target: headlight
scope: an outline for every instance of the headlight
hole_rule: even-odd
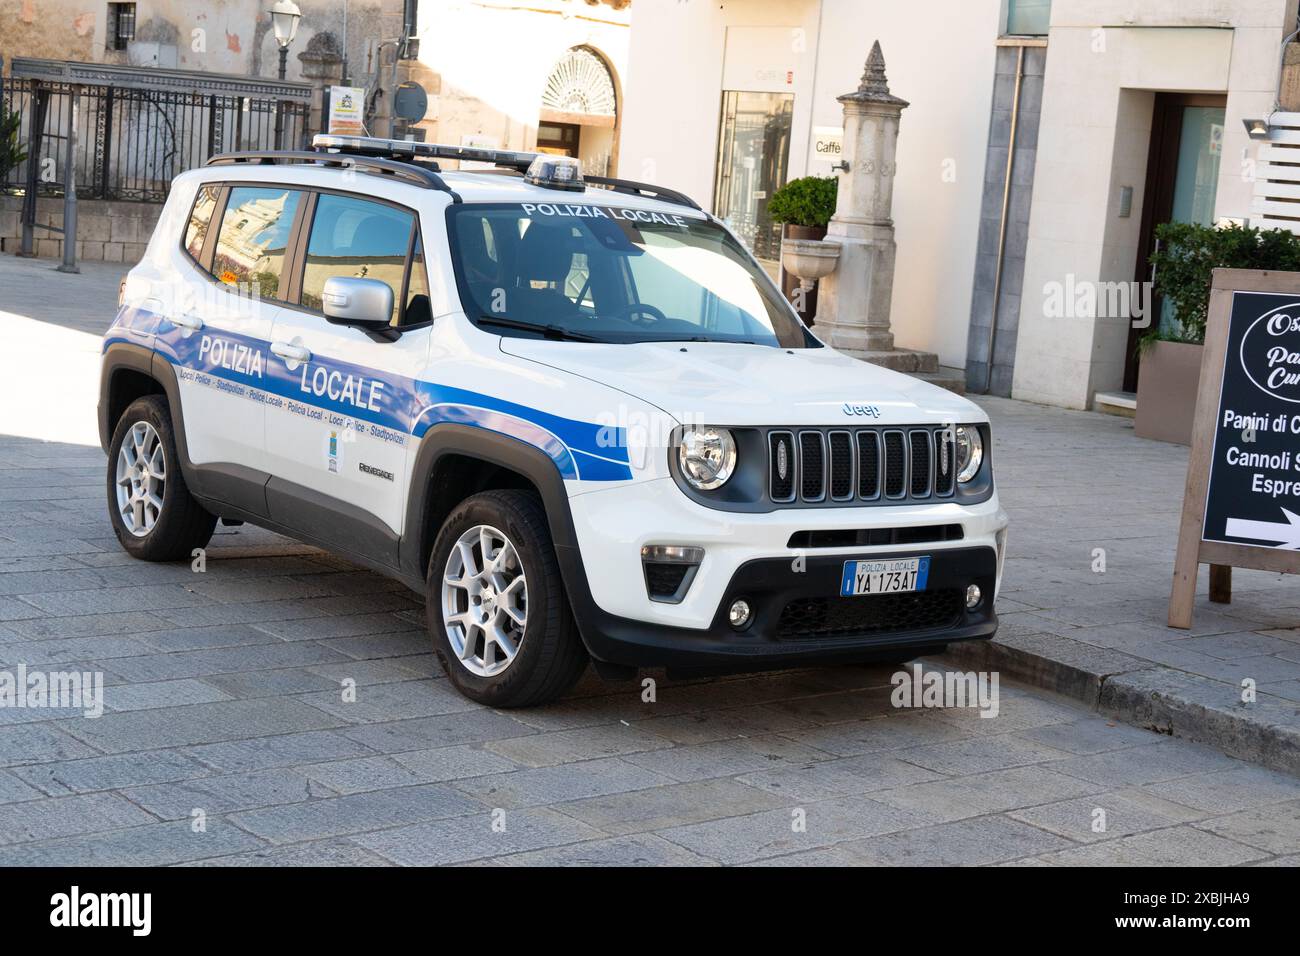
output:
[[[974,426],[959,426],[956,428],[957,464],[958,468],[957,479],[959,483],[966,483],[972,480],[979,472],[983,457],[983,448],[982,439],[978,428]]]
[[[681,471],[687,482],[697,490],[705,491],[715,489],[724,484],[733,474],[737,458],[736,445],[732,435],[727,429],[708,426],[697,428],[688,428],[683,431],[678,448],[678,460]]]

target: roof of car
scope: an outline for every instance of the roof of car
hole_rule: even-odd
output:
[[[455,202],[487,202],[548,203],[556,206],[585,204],[640,209],[667,215],[708,218],[691,199],[669,188],[602,176],[589,176],[582,188],[573,188],[571,180],[549,179],[550,155],[361,137],[321,136],[315,138],[313,151],[274,151],[222,154],[207,160],[208,171],[257,168],[259,176],[289,182],[310,169],[312,178],[331,178],[330,173],[352,176],[359,170],[393,185],[405,185],[449,193]],[[444,170],[436,160],[493,164],[485,168]],[[535,180],[532,167],[540,159],[546,161]],[[574,159],[558,160],[573,167]],[[546,177],[552,185],[537,180]]]

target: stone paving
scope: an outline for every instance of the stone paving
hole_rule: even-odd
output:
[[[1096,413],[1066,411],[1004,400],[980,398],[994,420],[999,497],[1013,519],[1004,588],[999,602],[1000,636],[1049,635],[1098,648],[1109,649],[1226,685],[1238,693],[1242,678],[1254,678],[1262,697],[1288,706],[1300,702],[1300,577],[1241,569],[1233,570],[1233,602],[1227,605],[1208,602],[1208,568],[1201,566],[1193,628],[1184,632],[1165,626],[1187,462],[1187,448],[1134,437],[1131,420]]]
[[[104,454],[90,441],[41,441],[40,405],[81,388],[63,353],[13,338],[85,330],[35,327],[19,311],[0,312],[0,332],[26,355],[42,398],[0,408],[0,670],[89,671],[105,675],[105,714],[91,719],[74,710],[0,708],[0,864],[957,864],[1294,864],[1300,861],[1300,781],[1197,745],[1106,720],[1070,701],[1003,683],[998,716],[984,719],[974,710],[899,710],[889,704],[889,670],[869,667],[826,668],[690,682],[658,682],[655,702],[643,702],[641,687],[586,678],[571,698],[546,708],[501,713],[470,704],[452,690],[429,652],[418,595],[325,553],[255,529],[220,529],[204,570],[134,562],[113,541],[104,509]],[[1076,627],[1098,642],[1118,628],[1109,606],[1159,603],[1168,584],[1159,484],[1178,471],[1181,450],[1135,440],[1111,420],[991,401],[1003,493],[1015,518],[1004,605],[1008,627]],[[1232,629],[1175,636],[1173,644],[1213,662],[1235,645],[1282,662],[1300,642],[1280,632],[1271,643],[1206,643],[1202,638],[1297,626],[1279,603],[1287,589],[1259,576],[1276,619],[1237,618]],[[1086,456],[1076,485],[1051,485],[1073,446]],[[8,294],[14,270],[0,257],[4,309],[27,308]],[[1107,574],[1093,574],[1091,549],[1108,547]],[[105,276],[59,277],[59,282],[108,286]],[[75,434],[90,411],[77,407],[66,423]]]

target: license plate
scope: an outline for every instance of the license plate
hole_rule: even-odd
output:
[[[840,596],[853,596],[912,592],[925,590],[929,571],[930,556],[904,559],[870,560],[855,560],[844,562]]]

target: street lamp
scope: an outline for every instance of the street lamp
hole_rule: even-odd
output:
[[[279,47],[279,63],[278,76],[280,80],[286,79],[287,51],[294,38],[301,15],[299,7],[291,0],[277,0],[271,11],[272,24],[276,41]]]

